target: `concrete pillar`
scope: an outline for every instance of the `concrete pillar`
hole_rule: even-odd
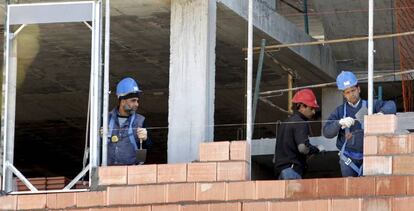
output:
[[[169,92],[169,112],[168,151],[168,163],[189,162],[198,159],[198,151],[199,143],[213,140],[214,132],[214,100],[215,78],[215,56],[216,34],[216,1],[196,0],[171,0],[171,7],[170,63]]]
[[[322,89],[322,120],[327,120],[332,112],[336,109],[336,107],[342,104],[343,104],[343,96],[342,92],[335,87],[328,87]],[[321,125],[324,126],[326,124],[324,123]],[[322,128],[323,131],[323,126]]]

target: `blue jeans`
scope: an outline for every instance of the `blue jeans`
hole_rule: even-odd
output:
[[[283,169],[280,174],[279,176],[279,180],[287,180],[298,179],[302,179],[301,175],[298,174],[294,169],[289,167],[290,168]]]
[[[358,173],[355,171],[349,166],[345,164],[345,162],[340,159],[340,162],[339,160],[341,171],[342,177],[358,177]],[[362,160],[351,159],[352,161],[358,168],[362,166]]]

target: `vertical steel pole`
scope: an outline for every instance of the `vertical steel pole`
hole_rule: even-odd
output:
[[[369,38],[368,43],[368,113],[369,115],[373,114],[373,94],[374,90],[373,83],[373,78],[374,58],[374,44],[373,40],[374,28],[373,30],[374,24],[374,0],[369,0],[369,24],[368,28],[369,32],[368,34]]]
[[[253,73],[252,75],[253,67],[253,0],[248,0],[249,5],[248,10],[248,47],[247,80],[247,105],[246,134],[246,140],[249,145],[249,147],[251,151],[252,137],[252,81]],[[251,171],[249,171],[249,175],[251,175]],[[250,162],[251,164],[251,159]]]
[[[105,13],[105,48],[104,69],[104,73],[103,96],[103,121],[102,150],[102,166],[106,166],[107,164],[107,142],[108,124],[108,120],[109,88],[109,69],[110,59],[109,61],[110,55],[110,0],[106,0]]]

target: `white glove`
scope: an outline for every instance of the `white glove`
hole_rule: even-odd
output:
[[[318,148],[319,152],[325,152],[326,150],[324,146],[322,145],[317,145],[316,147]]]
[[[144,128],[138,128],[137,131],[137,135],[140,140],[146,141],[147,139],[147,130]]]
[[[353,125],[354,125],[355,121],[353,118],[349,117],[344,117],[346,118],[342,118],[339,122],[339,124],[343,127],[341,127],[342,129],[349,128]]]
[[[373,115],[384,115],[384,113],[380,112],[376,113]]]

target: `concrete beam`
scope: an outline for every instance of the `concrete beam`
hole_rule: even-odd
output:
[[[330,81],[336,78],[338,71],[338,69],[330,47],[328,46],[305,46],[299,47],[283,49],[280,52],[276,53],[276,57],[279,57],[281,61],[290,64],[291,68],[304,74],[312,74],[312,77],[320,78],[320,81]],[[291,43],[316,41],[314,39],[282,16],[277,13],[264,2],[261,0],[254,0],[254,25],[256,29],[255,34],[257,30],[269,36],[277,42],[275,43]],[[230,0],[217,0],[218,3],[217,7],[224,10],[226,8],[229,10],[234,12],[247,21],[248,1]]]
[[[169,108],[168,119],[169,123],[168,138],[168,163],[189,162],[198,159],[198,147],[200,142],[209,141],[213,141],[214,129],[214,112],[215,68],[216,24],[216,1],[192,0],[171,0],[171,23],[170,56]]]

